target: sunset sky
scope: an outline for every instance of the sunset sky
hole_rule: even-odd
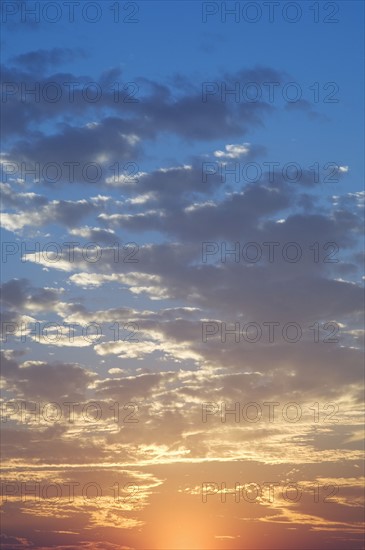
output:
[[[363,388],[363,298],[364,4],[359,1],[315,2],[75,1],[2,1],[2,50],[1,245],[2,289],[1,428],[2,436],[1,547],[5,550],[361,550],[364,546]]]

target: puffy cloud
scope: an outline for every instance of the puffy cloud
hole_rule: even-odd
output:
[[[242,156],[246,156],[250,150],[248,142],[243,144],[229,144],[225,146],[225,151],[219,150],[215,151],[214,154],[215,157],[220,158],[236,159]]]
[[[58,363],[49,364],[39,361],[27,361],[19,365],[12,359],[9,359],[2,355],[3,373],[6,388],[13,392],[19,397],[25,397],[28,399],[42,399],[47,401],[58,400],[64,398],[80,399],[93,379],[92,373],[77,365]]]

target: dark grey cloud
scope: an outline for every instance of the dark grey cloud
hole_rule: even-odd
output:
[[[6,389],[14,394],[18,397],[24,397],[37,400],[54,401],[65,398],[81,399],[93,378],[91,372],[75,364],[69,364],[60,362],[50,363],[35,361],[28,361],[20,366],[14,359],[9,359],[2,353],[2,374],[5,384]]]
[[[202,83],[194,82],[190,87],[176,79],[169,86],[137,77],[133,83],[120,82],[124,77],[117,67],[104,72],[97,80],[89,76],[66,73],[55,73],[45,76],[41,69],[55,57],[58,61],[67,58],[69,51],[41,51],[16,59],[25,68],[3,67],[3,93],[6,103],[5,118],[3,122],[4,138],[13,136],[12,143],[6,152],[13,163],[30,162],[36,163],[84,161],[91,162],[106,156],[111,163],[128,159],[138,160],[142,152],[141,144],[130,136],[147,141],[161,134],[173,134],[185,140],[200,140],[207,141],[240,138],[251,128],[261,124],[266,116],[273,108],[268,102],[240,103],[222,100],[219,94],[206,101],[202,100]],[[249,78],[255,77],[261,81],[274,76],[279,82],[282,77],[280,72],[258,67],[255,71],[242,71],[229,77],[237,80],[247,73]],[[85,99],[84,88],[93,81],[100,90],[100,97],[96,102]],[[37,101],[25,95],[24,86],[28,89],[35,86],[40,96]],[[116,78],[120,83],[120,96],[116,99],[113,84]],[[39,60],[38,73],[32,73],[31,66]],[[47,121],[47,132],[42,132],[39,126],[43,121]],[[75,83],[71,101],[69,87],[65,83]],[[51,99],[58,89],[61,96],[56,100]],[[76,180],[82,181],[81,173],[76,172]],[[77,146],[78,158],[73,157]],[[137,101],[131,96],[135,91]]]
[[[206,183],[202,183],[200,170],[179,168],[162,173],[156,172],[139,178],[139,182],[135,186],[146,198],[142,206],[126,204],[127,212],[120,214],[101,216],[104,222],[114,228],[119,227],[136,231],[155,230],[190,242],[211,241],[219,238],[237,241],[268,241],[272,240],[282,242],[294,241],[308,245],[318,240],[318,234],[323,242],[330,241],[346,247],[352,245],[362,226],[360,212],[347,207],[334,209],[330,206],[319,205],[318,200],[314,195],[306,200],[304,205],[299,186],[288,184],[282,181],[275,183],[266,182],[242,185],[242,191],[227,193],[222,197],[212,194],[222,186],[220,177],[217,173]],[[286,223],[276,223],[283,218]],[[127,183],[126,189],[132,189]]]
[[[175,373],[171,372],[164,373],[142,374],[127,378],[118,379],[118,378],[107,379],[96,383],[95,395],[103,399],[116,399],[122,402],[127,402],[136,399],[144,399],[153,394],[153,390],[156,390],[163,382],[175,377]]]
[[[23,209],[38,208],[48,203],[48,199],[45,197],[35,193],[17,193],[12,187],[12,186],[6,183],[0,183],[1,195],[1,206],[6,208],[15,209]]]
[[[41,49],[20,54],[12,58],[11,61],[17,65],[23,67],[27,70],[36,72],[37,73],[54,67],[54,66],[63,64],[75,60],[75,58],[86,58],[86,52],[81,49],[75,49],[55,47],[49,50]]]
[[[2,284],[0,288],[0,296],[2,305],[11,309],[18,309],[24,307],[24,305],[32,306],[36,309],[47,309],[52,307],[58,302],[60,295],[60,291],[49,288],[45,289],[32,287],[30,281],[26,279],[12,279]]]
[[[38,163],[42,169],[49,163],[57,163],[62,175],[62,180],[71,184],[76,181],[93,181],[98,184],[102,183],[102,171],[90,169],[90,173],[83,175],[83,170],[86,165],[93,163],[102,166],[108,166],[116,159],[121,162],[128,160],[137,160],[140,154],[138,142],[131,141],[127,134],[133,134],[136,129],[133,121],[108,117],[99,123],[77,127],[65,123],[62,129],[54,135],[40,135],[31,141],[20,140],[10,151],[10,156],[19,166],[22,161],[31,167]],[[49,178],[59,178],[58,173],[53,174],[51,169]],[[72,170],[69,163],[73,163]]]
[[[2,226],[9,231],[16,232],[22,232],[24,227],[31,226],[32,228],[43,227],[52,224],[59,224],[71,228],[79,225],[80,220],[94,214],[98,214],[104,210],[106,197],[94,197],[89,200],[84,199],[73,201],[63,200],[50,200],[38,195],[29,197],[27,193],[15,193],[10,194],[11,199],[7,199],[7,203],[19,206],[16,212],[7,212],[2,214]]]

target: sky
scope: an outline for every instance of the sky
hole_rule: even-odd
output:
[[[1,51],[1,320],[2,548],[9,550],[28,548],[40,550],[360,550],[363,546],[364,465],[363,460],[363,298],[364,4],[359,1],[314,2],[86,1],[3,1]]]

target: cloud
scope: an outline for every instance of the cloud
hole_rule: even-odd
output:
[[[23,67],[28,70],[38,72],[53,68],[54,66],[63,64],[72,61],[77,57],[81,58],[85,58],[86,54],[83,50],[79,49],[61,48],[57,47],[49,50],[41,49],[20,54],[12,58],[12,62],[19,66]]]
[[[49,162],[58,163],[62,168],[62,181],[70,184],[69,167],[64,167],[64,163],[75,162],[82,164],[105,159],[105,168],[115,162],[138,161],[142,153],[140,141],[151,139],[162,133],[174,134],[183,139],[211,140],[236,137],[248,132],[249,128],[261,124],[264,116],[273,109],[269,103],[260,102],[238,105],[234,102],[226,102],[216,95],[206,102],[202,101],[202,88],[195,84],[187,88],[176,79],[172,87],[137,77],[133,83],[121,83],[121,96],[109,85],[122,76],[118,68],[112,68],[96,80],[88,76],[59,73],[53,73],[46,77],[41,72],[54,61],[63,61],[70,56],[70,50],[55,50],[32,52],[16,58],[24,69],[3,67],[3,76],[7,86],[5,90],[7,106],[5,124],[6,136],[14,136],[7,152],[15,165],[39,163],[43,166]],[[24,88],[24,82],[36,85],[40,100],[36,102],[28,101]],[[85,100],[84,88],[94,82],[100,96],[97,102]],[[271,75],[281,80],[281,73],[263,68],[257,68],[254,72],[255,78],[262,80]],[[86,177],[76,165],[72,180],[82,182]],[[34,124],[47,121],[48,131],[33,131]],[[248,70],[226,77],[234,79],[252,75],[252,71]],[[49,89],[53,90],[56,100],[48,98]],[[38,73],[32,74],[33,63],[37,65]],[[71,93],[65,83],[74,83]],[[62,125],[57,123],[61,116],[65,117]],[[77,158],[73,157],[76,146],[78,153]],[[72,113],[73,123],[67,121]],[[91,114],[99,116],[90,120]]]
[[[46,401],[55,401],[65,398],[80,399],[93,379],[92,373],[77,365],[60,363],[49,364],[45,362],[35,361],[27,361],[19,365],[14,360],[5,358],[7,357],[2,354],[3,374],[5,382],[7,388],[19,397],[25,397],[28,399],[42,399]]]
[[[34,311],[51,310],[58,302],[63,292],[63,289],[55,288],[36,288],[32,287],[29,280],[25,279],[12,279],[2,284],[0,290],[1,301],[4,306],[13,310],[19,310],[19,308],[34,312]]]
[[[41,227],[56,223],[70,227],[76,226],[79,222],[80,218],[86,217],[93,213],[98,213],[104,208],[104,201],[100,198],[96,197],[89,200],[85,199],[81,199],[77,201],[57,200],[48,201],[39,199],[31,205],[32,210],[26,210],[28,199],[27,194],[13,194],[13,201],[17,201],[19,210],[15,213],[2,213],[2,226],[9,231],[17,233],[22,231],[26,226],[37,227]]]
[[[236,159],[242,156],[246,156],[250,151],[248,142],[243,144],[229,144],[225,146],[225,151],[218,150],[214,152],[214,156],[218,158],[223,158]]]

